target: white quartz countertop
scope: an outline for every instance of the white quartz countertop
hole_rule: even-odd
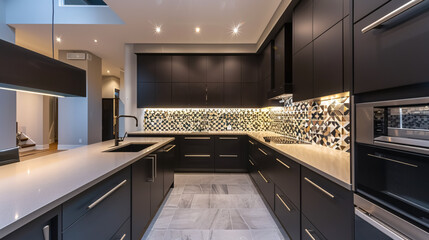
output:
[[[0,239],[8,234],[63,203],[122,169],[130,165],[134,162],[160,148],[174,140],[174,138],[168,137],[156,138],[146,137],[144,138],[128,138],[119,145],[125,145],[131,143],[154,143],[154,145],[139,152],[103,152],[109,149],[113,149],[113,140],[84,146],[70,150],[49,155],[34,159],[2,166],[0,168]]]
[[[292,159],[302,165],[312,170],[338,184],[350,190],[351,190],[351,171],[350,154],[346,152],[314,144],[283,144],[269,143],[264,141],[263,137],[268,136],[283,136],[274,132],[266,131],[255,132],[247,131],[210,131],[202,132],[180,131],[140,131],[129,133],[131,135],[163,135],[167,136],[182,135],[247,135],[268,147]]]

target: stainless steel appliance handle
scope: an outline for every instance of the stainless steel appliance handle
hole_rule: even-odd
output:
[[[280,159],[276,158],[276,162],[277,161],[283,165],[287,168],[290,169],[290,166],[286,164],[282,161]]]
[[[394,240],[408,240],[410,239],[397,232],[384,223],[379,220],[356,207],[355,210],[355,214],[363,220],[380,231]]]
[[[168,152],[176,147],[176,145],[172,145],[171,147],[163,151]]]
[[[237,155],[219,155],[219,157],[224,158],[230,157],[232,158],[236,158],[239,156]]]
[[[389,20],[401,14],[407,10],[419,4],[425,0],[412,0],[394,10],[382,17],[365,27],[361,30],[362,33],[366,33],[371,30],[379,26]]]
[[[220,140],[238,140],[238,137],[219,137]]]
[[[335,196],[318,185],[306,177],[304,179],[309,183],[321,191],[327,195],[332,198],[335,198]]]
[[[249,161],[253,167],[254,166],[256,165],[251,161],[251,160],[250,158]]]
[[[253,142],[249,140],[249,143],[253,145],[254,145],[254,142]]]
[[[126,184],[127,180],[126,179],[124,180],[116,186],[99,198],[87,207],[88,209],[92,209],[93,208],[101,202],[108,197],[117,190],[121,187]]]
[[[154,157],[155,161],[154,159],[155,164],[154,175],[156,179],[157,177],[157,155],[154,155]]]
[[[195,158],[199,157],[204,158],[208,158],[212,155],[183,155],[186,157],[191,158]]]
[[[373,157],[384,160],[388,161],[393,162],[404,165],[417,168],[418,166],[419,165],[412,164],[397,160],[381,156],[372,154],[367,154],[368,156]]]
[[[286,204],[279,194],[276,194],[277,198],[279,199],[289,212],[291,211],[290,207]]]
[[[120,239],[120,240],[124,240],[126,236],[126,234],[124,234]]]
[[[185,140],[209,140],[212,138],[208,137],[185,137]]]
[[[309,237],[313,240],[316,240],[316,238],[312,235],[310,231],[313,231],[311,230],[307,230],[309,229],[305,228],[305,231]]]
[[[44,240],[50,240],[50,225],[45,225],[47,226],[44,226],[42,230],[43,232]]]
[[[269,182],[264,176],[261,172],[261,171],[258,170],[259,175],[261,176],[266,183],[270,183]]]
[[[260,148],[257,149],[265,155],[269,155],[267,153]]]

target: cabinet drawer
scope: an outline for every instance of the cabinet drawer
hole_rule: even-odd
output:
[[[240,154],[242,149],[242,137],[240,136],[218,136],[220,137],[216,137],[215,144],[216,152],[217,156],[219,154]]]
[[[300,239],[300,222],[301,212],[286,196],[278,187],[275,187],[275,212],[281,224],[282,224],[290,238],[294,240],[296,239]]]
[[[213,155],[209,154],[183,154],[181,158],[180,166],[181,170],[188,171],[206,171],[213,172],[214,168],[214,159]]]
[[[119,230],[115,233],[111,239],[112,240],[130,240],[131,238],[131,234],[130,219],[129,219],[124,223],[123,223]]]
[[[214,137],[208,136],[186,136],[181,138],[181,150],[182,154],[213,154],[214,152]]]
[[[254,175],[254,180],[260,191],[265,199],[268,203],[271,208],[274,209],[274,183],[269,179],[267,175],[258,168],[256,168],[256,172]]]
[[[241,169],[245,169],[244,165],[242,161],[241,155],[237,154],[217,154],[215,158],[215,171],[217,172],[230,171]]]
[[[353,211],[353,196],[352,192],[307,169],[302,166],[301,179],[301,204],[301,211],[319,230],[327,239],[352,239],[353,235],[353,220],[354,216]]]
[[[302,214],[301,217],[301,230],[302,240],[326,240],[326,239],[318,229],[312,225],[310,221]],[[336,226],[332,226],[332,228],[336,228]],[[353,239],[351,238],[346,238],[349,239]],[[342,239],[345,240],[347,239]]]
[[[276,154],[275,157],[274,166],[272,172],[272,177],[274,182],[278,188],[282,190],[285,194],[294,204],[300,208],[300,165],[292,160],[280,154]]]
[[[102,186],[107,185],[111,187],[99,194],[93,194],[92,191],[100,190],[98,184],[95,189],[91,189],[79,196],[63,205],[63,220],[67,219],[68,222],[78,215],[72,213],[82,213],[84,208],[84,215],[77,219],[63,231],[63,240],[82,239],[110,239],[120,227],[130,216],[130,188],[131,184],[130,179],[130,169],[129,167],[105,181],[101,183]],[[97,199],[92,197],[96,195]],[[110,180],[115,179],[115,181]]]

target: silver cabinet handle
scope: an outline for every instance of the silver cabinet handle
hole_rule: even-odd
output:
[[[219,137],[220,140],[238,140],[238,137]]]
[[[197,157],[204,158],[208,158],[212,156],[210,155],[184,155],[185,157],[192,158],[199,158]]]
[[[276,160],[277,161],[283,165],[287,168],[289,169],[291,167],[289,166],[279,159],[277,157]]]
[[[313,240],[317,240],[316,239],[310,232],[312,230],[305,229],[305,231],[309,237]]]
[[[334,198],[335,196],[318,185],[306,177],[304,179],[309,183],[324,193],[329,196],[329,197]]]
[[[264,176],[261,172],[261,171],[258,170],[259,175],[261,176],[266,183],[270,183],[269,182]]]
[[[164,151],[164,152],[168,152],[176,147],[176,145],[172,145],[171,147],[165,150]]]
[[[45,225],[47,226],[44,226],[42,230],[43,232],[44,240],[50,240],[50,225]]]
[[[279,194],[276,194],[276,195],[278,198],[290,213],[291,209],[289,207],[284,201]]]
[[[419,4],[420,3],[424,1],[422,0],[411,0],[403,5],[384,16],[380,18],[374,22],[365,27],[360,31],[363,33],[365,33],[379,26],[389,20],[401,14],[407,10]]]
[[[212,138],[210,137],[185,137],[185,140],[209,140]]]
[[[371,154],[367,154],[368,156],[373,157],[384,160],[397,163],[400,164],[417,168],[419,166],[417,165],[416,165],[400,161],[394,159],[388,158],[382,156]]]
[[[102,196],[98,199],[88,206],[88,209],[92,209],[93,208],[101,202],[108,197],[114,192],[121,187],[126,184],[127,180],[126,179],[124,180],[116,186]]]
[[[255,165],[251,160],[250,158],[249,161],[252,166],[256,166]]]
[[[155,164],[154,171],[154,179],[155,177],[154,181],[157,177],[157,155],[152,156],[154,157],[154,166]]]
[[[236,158],[239,156],[237,155],[219,155],[219,157],[224,158],[230,157],[231,158]]]
[[[260,148],[257,149],[265,155],[269,155],[267,153]]]
[[[254,142],[253,142],[249,140],[249,143],[253,145],[254,145]]]
[[[124,240],[126,236],[126,234],[124,234],[120,239],[120,240]]]

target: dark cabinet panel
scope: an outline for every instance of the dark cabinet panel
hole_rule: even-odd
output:
[[[343,40],[343,27],[342,22],[339,22],[314,41],[314,93],[315,97],[319,97],[337,93],[343,92],[343,50],[342,46]]]
[[[260,164],[257,164],[257,168],[256,172],[257,172],[256,176],[254,179],[260,191],[271,208],[272,209],[274,209],[274,183],[270,180],[265,172],[259,168]]]
[[[186,136],[181,138],[181,149],[180,170],[185,171],[196,171],[213,172],[214,168],[214,140],[212,136]]]
[[[224,97],[223,106],[228,107],[241,107],[241,102],[242,92],[241,83],[224,83]]]
[[[210,55],[211,56],[207,56],[207,82],[224,82],[224,56],[220,56]]]
[[[274,41],[274,85],[270,87],[273,90],[281,90],[278,88],[280,88],[284,87],[286,75],[286,66],[285,45],[285,28],[283,27],[282,29],[277,35]]]
[[[152,177],[152,160],[147,158],[143,158],[131,165],[132,171],[132,195],[131,199],[132,211],[131,219],[132,225],[132,240],[141,239],[151,219],[151,212],[150,203],[151,199],[150,192],[151,184],[148,180]]]
[[[190,103],[189,106],[194,107],[206,107],[207,88],[207,84],[205,83],[189,83],[189,90],[188,95],[189,93],[189,99]]]
[[[172,83],[172,95],[171,99],[172,103],[172,106],[177,107],[185,107],[189,106],[190,102],[189,92],[189,83]]]
[[[259,71],[258,62],[258,56],[256,55],[247,55],[242,57],[241,66],[242,78],[242,82],[258,82]]]
[[[272,60],[273,56],[273,49],[272,42],[270,42],[264,50],[263,50],[261,58],[260,67],[260,74],[262,79],[271,78],[273,70]]]
[[[223,83],[207,83],[207,107],[219,107],[223,106],[224,94],[223,89],[224,89],[223,85],[225,84]]]
[[[326,239],[318,229],[313,225],[311,223],[302,213],[301,218],[301,232],[302,240],[326,240]],[[349,238],[347,239],[351,239],[353,238]],[[335,228],[335,226],[332,227]]]
[[[59,207],[41,216],[8,235],[1,240],[24,240],[28,239],[35,240],[46,240],[44,236],[44,228],[49,234],[49,239],[54,240],[61,240],[61,208]]]
[[[189,56],[185,56],[175,55],[173,56],[172,57],[172,81],[175,82],[189,82]]]
[[[172,92],[171,86],[172,87],[171,83],[156,83],[155,88],[156,86],[155,92],[156,100],[155,98],[156,106],[159,107],[167,107],[171,106],[172,94],[171,96]]]
[[[300,236],[301,228],[300,229],[301,214],[300,209],[295,206],[286,196],[279,188],[275,187],[275,213],[290,238],[294,240],[296,239],[299,240]],[[299,183],[298,186],[299,188]]]
[[[241,88],[242,86],[242,93],[241,106],[244,107],[253,107],[253,108],[261,106],[260,105],[259,88],[259,84],[257,83],[242,83]]]
[[[138,55],[137,58],[137,70],[138,68],[137,75],[137,81],[141,83],[154,82],[156,81],[156,61],[154,56],[146,55]]]
[[[306,168],[302,167],[301,180],[301,211],[320,232],[328,239],[353,239],[353,231],[354,225],[353,221],[354,217],[353,193],[321,176],[311,171]]]
[[[163,200],[164,196],[164,189],[163,191],[164,183],[164,175],[163,177],[164,171],[162,161],[162,159],[159,159],[159,154],[154,154],[152,155],[148,155],[155,158],[156,159],[152,162],[154,171],[153,181],[151,182],[150,193],[151,200],[150,201],[150,209],[151,217],[152,219],[155,215]]]
[[[138,82],[137,85],[137,92],[138,90],[137,99],[137,107],[140,108],[151,106],[154,106],[156,103],[156,94],[155,96],[156,84],[154,83],[142,83]]]
[[[343,66],[344,64],[343,73],[343,90],[344,92],[348,91],[352,91],[353,79],[353,43],[352,30],[353,24],[350,16],[345,17],[343,20]]]
[[[237,171],[245,171],[247,167],[247,163],[243,161],[244,137],[242,136],[217,136],[215,142],[215,172],[223,172],[228,171],[226,172]]]
[[[241,82],[241,57],[239,56],[225,56],[224,59],[224,81],[227,82]]]
[[[313,39],[313,0],[301,0],[294,10],[293,15],[293,52],[295,53],[311,42]]]
[[[164,197],[167,194],[171,186],[173,185],[174,181],[174,176],[175,164],[177,153],[177,149],[178,149],[176,141],[171,144],[169,144],[165,147],[163,149],[158,155],[158,161],[161,166],[163,170],[163,181],[164,187],[163,185]]]
[[[114,235],[110,240],[131,240],[131,219],[128,219]]]
[[[171,82],[172,74],[172,57],[167,55],[158,55],[160,56],[156,56],[156,82]]]
[[[425,11],[429,6],[429,2],[425,1],[401,14],[377,28],[364,33],[361,32],[362,29],[377,20],[404,4],[407,1],[395,0],[386,4],[354,25],[354,93],[360,93],[420,83],[428,83],[429,75],[427,68],[429,65],[429,59],[425,50],[429,41],[429,31],[426,30],[429,25],[429,11]],[[370,1],[362,1],[366,3]]]
[[[198,56],[189,56],[189,82],[204,82],[204,84],[207,80],[207,56],[202,56],[196,55]]]
[[[354,15],[354,22],[358,21],[378,8],[392,0],[360,0],[358,1],[354,1],[353,9]]]
[[[313,44],[311,43],[304,48],[295,55],[293,57],[293,95],[294,101],[299,101],[313,98],[314,94],[313,93]]]
[[[343,17],[343,0],[314,0],[313,3],[313,38],[317,38],[319,36],[324,32],[340,21]]]
[[[273,180],[276,184],[277,188],[282,191],[287,198],[291,200],[294,204],[300,208],[300,165],[294,161],[280,154],[276,153],[275,156],[275,164],[271,176]]]

